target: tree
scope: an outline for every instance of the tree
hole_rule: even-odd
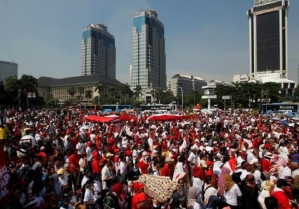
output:
[[[80,86],[76,88],[78,89],[77,90],[79,94],[80,107],[81,107],[82,99],[82,94],[84,94],[84,87]]]
[[[136,85],[136,88],[134,90],[134,97],[139,101],[140,96],[142,93],[142,89],[140,85]]]
[[[121,89],[121,93],[124,97],[125,99],[125,103],[126,105],[127,101],[126,102],[128,94],[130,98],[132,96],[132,92],[130,88],[129,84],[125,83],[127,84],[123,84],[123,87]]]
[[[76,93],[76,90],[74,86],[71,87],[67,89],[69,90],[67,90],[69,95],[73,98],[73,97]]]
[[[5,81],[4,85],[5,91],[7,94],[6,102],[7,101],[10,101],[11,104],[17,104],[18,102],[18,97],[20,101],[20,105],[21,105],[23,101],[25,104],[26,99],[25,101],[22,100],[22,90],[19,86],[19,82],[18,81],[17,76],[10,76],[6,78]],[[20,88],[20,93],[18,92],[19,90]],[[8,104],[7,102],[5,103]]]
[[[95,90],[94,91],[98,93],[98,97],[97,95],[98,100],[97,105],[101,104],[100,103],[100,101],[102,94],[103,88],[104,88],[102,83],[98,83],[98,84],[99,85],[95,86]]]
[[[89,106],[89,101],[92,97],[92,90],[86,90],[85,93],[85,97],[87,100],[87,106]]]

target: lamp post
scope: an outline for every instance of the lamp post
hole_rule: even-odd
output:
[[[266,100],[265,104],[266,108],[266,112],[267,114],[267,110],[268,96],[268,90],[262,90],[261,93],[262,96],[266,96]]]
[[[180,89],[182,94],[181,96],[182,104],[181,102],[182,110],[183,112],[183,91],[182,87],[179,87],[179,89]]]

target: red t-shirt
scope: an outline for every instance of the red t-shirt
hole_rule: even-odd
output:
[[[275,191],[274,193],[273,191],[273,196],[277,199],[278,203],[278,209],[291,209],[290,205],[289,204],[288,198],[287,197],[283,191]]]
[[[100,173],[101,171],[101,167],[99,165],[100,161],[96,159],[95,158],[92,162],[92,173]]]
[[[149,166],[142,158],[140,161],[139,159],[139,167],[142,174],[149,174],[148,170],[146,170],[150,167]]]
[[[70,154],[69,160],[69,164],[70,172],[75,173],[79,170],[79,163],[80,157],[76,154],[72,154],[71,156]],[[78,169],[77,171],[74,167],[73,169],[72,163],[77,169]]]
[[[269,172],[272,166],[272,165],[270,161],[266,159],[262,159],[261,162],[261,167],[263,171]]]
[[[165,164],[161,170],[160,173],[161,176],[169,176],[172,180],[172,177],[173,173],[171,168],[166,164]]]

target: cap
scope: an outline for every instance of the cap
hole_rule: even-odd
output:
[[[140,182],[135,182],[133,185],[133,190],[137,190],[142,189],[145,187],[145,184]]]
[[[165,159],[165,162],[173,162],[174,160],[172,158],[168,157]]]
[[[205,168],[207,167],[207,164],[205,160],[200,160],[200,164]]]
[[[62,168],[61,167],[58,171],[57,169],[57,174],[60,175],[64,174],[65,172],[66,171]]]
[[[142,156],[148,156],[148,153],[145,151],[143,151],[142,154]]]
[[[115,155],[113,153],[112,155],[109,151],[106,155],[106,157],[111,157]]]

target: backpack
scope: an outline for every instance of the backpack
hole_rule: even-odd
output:
[[[202,189],[202,201],[204,201],[204,197],[206,190],[212,187],[214,186],[208,186],[205,190],[204,187],[205,184],[203,184]]]
[[[118,199],[114,194],[109,192],[109,194],[108,192],[103,200],[103,209],[120,209],[120,207]]]

